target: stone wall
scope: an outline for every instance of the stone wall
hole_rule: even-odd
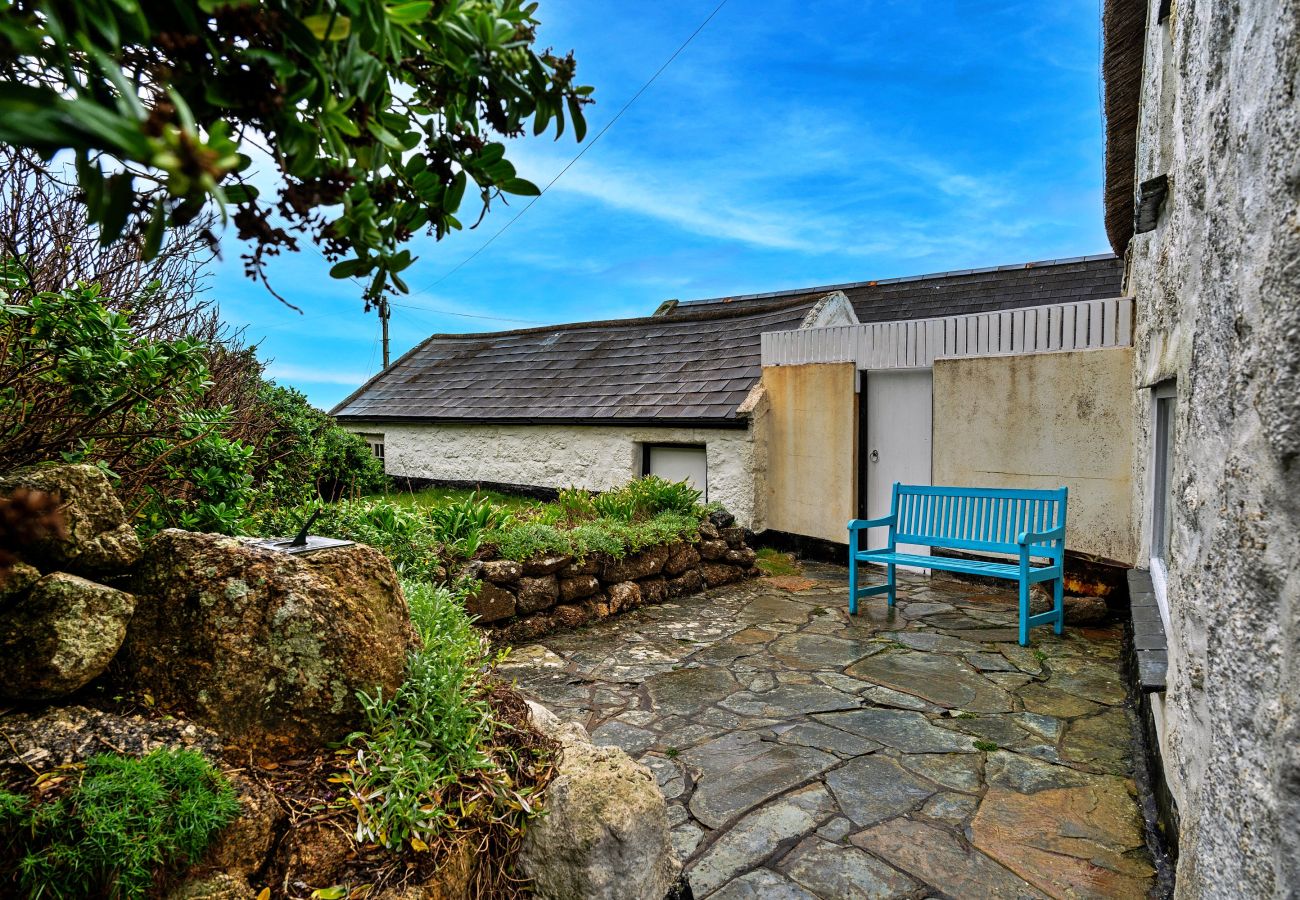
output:
[[[476,594],[467,600],[467,610],[495,639],[507,644],[527,641],[561,628],[573,628],[620,612],[759,575],[755,552],[745,544],[745,530],[737,524],[719,528],[709,521],[702,523],[697,539],[650,547],[618,560],[597,554],[579,560],[569,555],[541,555],[522,562],[500,559],[474,560],[462,572],[482,580]]]
[[[1156,230],[1135,236],[1129,246],[1128,287],[1137,299],[1134,388],[1138,399],[1134,493],[1140,561],[1150,557],[1152,384],[1176,378],[1172,535],[1167,586],[1170,671],[1164,725],[1167,731],[1166,775],[1182,819],[1177,891],[1184,896],[1290,896],[1300,889],[1300,349],[1300,5],[1294,0],[1261,0],[1250,4],[1178,3],[1166,23],[1157,23],[1158,0],[1150,0],[1136,181],[1168,174],[1171,192]]]
[[[575,486],[596,492],[618,487],[642,475],[642,446],[646,443],[672,443],[705,445],[708,471],[708,501],[721,503],[744,527],[754,527],[755,485],[752,438],[749,429],[562,425],[476,425],[367,423],[349,421],[342,424],[351,431],[384,435],[386,468],[390,475],[441,481],[490,482],[560,489]]]

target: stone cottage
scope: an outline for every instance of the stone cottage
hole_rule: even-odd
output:
[[[1178,837],[1177,891],[1187,897],[1280,897],[1300,894],[1300,98],[1300,4],[1287,0],[1232,4],[1147,0],[1108,0],[1105,5],[1106,225],[1113,249],[1123,257],[1125,293],[1135,298],[1133,527],[1140,568],[1133,579],[1138,656],[1151,655],[1144,674],[1145,708],[1161,751],[1170,833]],[[1153,642],[1162,626],[1167,633],[1167,674],[1158,665],[1163,654]]]
[[[911,339],[908,348],[898,345],[900,362],[946,323],[970,324],[970,355],[1000,353],[998,330],[1003,318],[1041,311],[1045,343],[1051,307],[1058,349],[1063,331],[1073,347],[1076,307],[1089,309],[1120,294],[1120,260],[1105,255],[686,302],[668,301],[650,317],[479,334],[431,336],[339,404],[331,413],[348,428],[364,433],[392,475],[441,483],[556,489],[572,485],[600,491],[648,473],[690,480],[748,527],[843,543],[843,526],[859,509],[868,452],[858,453],[858,434],[866,408],[856,402],[863,384],[854,365],[840,366],[830,379],[801,384],[785,381],[772,393],[764,382],[764,335],[800,331],[832,336],[839,329],[883,329]],[[822,445],[821,455],[805,456],[807,440]],[[929,419],[929,388],[918,402]],[[832,452],[839,455],[827,468],[822,457]],[[1087,313],[1079,318],[1086,344]],[[1058,311],[1070,310],[1068,329]],[[929,356],[908,369],[931,365]]]

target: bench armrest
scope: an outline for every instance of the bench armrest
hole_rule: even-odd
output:
[[[1038,544],[1053,540],[1061,540],[1065,538],[1065,526],[1063,525],[1043,532],[1033,532],[1027,531],[1020,533],[1017,539],[1018,545]]]
[[[849,531],[852,532],[871,527],[880,527],[895,524],[896,515],[890,515],[881,518],[864,520],[855,519],[850,521],[847,526]]]

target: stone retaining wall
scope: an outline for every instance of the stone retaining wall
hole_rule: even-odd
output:
[[[467,600],[467,609],[495,640],[510,643],[530,640],[557,629],[576,627],[622,611],[757,576],[756,554],[745,542],[745,531],[741,526],[719,527],[704,521],[695,540],[656,545],[617,560],[597,554],[579,560],[569,555],[541,555],[522,562],[502,559],[477,560],[469,564],[465,573],[481,579],[478,592]]]

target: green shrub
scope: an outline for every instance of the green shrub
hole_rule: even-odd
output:
[[[558,514],[556,518],[574,522],[578,522],[595,518],[600,514],[595,503],[591,492],[575,487],[568,487],[560,491],[554,505],[550,508]]]
[[[323,422],[314,439],[318,447],[318,461],[313,475],[315,492],[324,499],[331,500],[344,496],[356,497],[386,489],[388,482],[383,462],[376,457],[367,442],[360,435],[344,430],[321,412]]]
[[[411,655],[407,679],[392,697],[362,696],[368,727],[348,740],[357,748],[349,776],[359,815],[358,837],[391,848],[422,847],[458,825],[460,819],[486,815],[491,819],[522,822],[530,807],[526,789],[516,787],[492,748],[496,725],[486,694],[485,668],[491,657],[485,637],[472,626],[464,610],[464,595],[450,588],[406,581],[404,586],[424,649]],[[454,794],[457,786],[472,785],[474,798]]]
[[[441,506],[431,507],[426,511],[436,539],[446,545],[459,555],[466,556],[472,555],[479,545],[481,534],[485,531],[506,527],[514,521],[512,516],[486,499],[472,494],[462,500],[450,502]]]
[[[630,482],[626,485],[602,493],[591,499],[597,514],[603,517],[634,521],[669,512],[685,515],[699,516],[702,512],[698,504],[702,494],[684,482],[669,482],[657,476],[650,475]]]
[[[129,900],[154,894],[160,879],[198,860],[216,834],[239,814],[240,804],[232,787],[200,754],[189,750],[159,749],[140,759],[105,753],[87,760],[80,783],[56,799],[33,803],[20,795],[0,793],[0,865],[12,865],[20,888],[30,897],[52,896],[62,898],[104,896]]]
[[[597,553],[619,558],[652,545],[693,538],[700,522],[696,517],[667,511],[646,520],[634,522],[612,517],[602,517],[568,528],[539,521],[517,523],[482,535],[482,543],[494,545],[503,558],[521,561],[540,553],[566,553],[581,558]]]
[[[382,465],[362,438],[344,430],[297,391],[261,380],[261,367],[252,350],[183,337],[165,340],[149,336],[127,311],[112,308],[127,301],[102,296],[96,283],[56,292],[31,292],[23,268],[0,256],[0,468],[53,461],[95,463],[109,475],[138,529],[146,535],[173,526],[232,534],[247,530],[249,513],[260,508],[383,490],[389,485]]]
[[[404,577],[436,582],[441,564],[441,544],[427,509],[401,505],[381,499],[363,498],[326,504],[310,503],[294,507],[278,506],[262,510],[249,525],[256,534],[269,537],[294,535],[311,514],[320,508],[321,514],[312,526],[312,533],[368,544],[382,551]]]

